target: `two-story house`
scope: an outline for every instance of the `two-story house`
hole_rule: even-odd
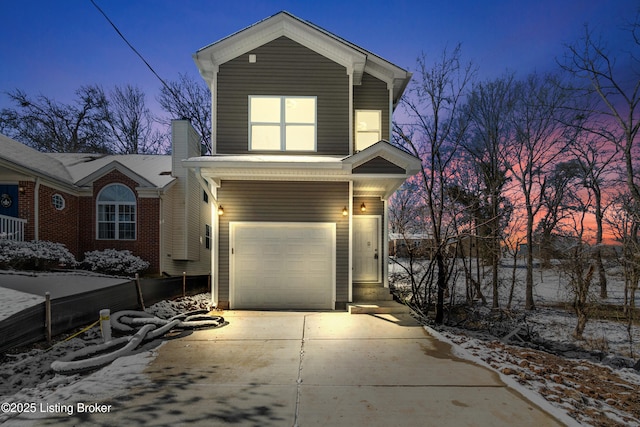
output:
[[[193,57],[212,94],[212,155],[192,156],[197,150],[197,141],[174,140],[174,159],[184,158],[177,167],[187,168],[205,187],[214,206],[212,263],[213,267],[214,300],[219,306],[239,309],[340,309],[353,300],[354,289],[359,286],[388,287],[387,200],[404,180],[419,171],[420,160],[390,144],[392,112],[411,78],[411,73],[325,30],[285,12],[281,12],[197,51]],[[189,131],[179,130],[173,136],[188,135]]]
[[[79,260],[86,251],[105,248],[128,249],[151,263],[150,274],[212,274],[213,302],[223,309],[343,309],[362,294],[388,296],[388,229],[387,200],[404,181],[420,169],[420,160],[390,143],[392,113],[412,74],[372,53],[291,14],[283,11],[195,52],[194,59],[212,94],[212,154],[201,157],[199,136],[187,120],[175,120],[172,125],[172,156],[43,154],[0,135],[0,238],[50,240],[65,243]]]

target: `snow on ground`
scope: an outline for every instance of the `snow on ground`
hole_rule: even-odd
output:
[[[640,356],[640,326],[636,325],[632,331],[634,345],[630,345],[624,322],[590,319],[585,332],[585,340],[577,341],[571,336],[575,323],[575,316],[560,305],[571,297],[566,289],[567,277],[555,270],[536,270],[535,296],[538,310],[524,313],[523,269],[518,269],[518,285],[513,306],[515,318],[526,321],[527,330],[544,342],[555,343],[562,351],[552,355],[547,347],[533,343],[506,343],[485,332],[450,327],[426,328],[438,339],[453,344],[455,354],[494,369],[505,382],[534,402],[554,413],[559,419],[585,426],[640,426],[640,374],[628,367],[632,356],[636,359]],[[102,342],[98,327],[66,342],[60,342],[51,349],[37,345],[0,356],[0,402],[74,402],[80,398],[96,401],[117,396],[118,391],[136,383],[143,384],[146,380],[142,372],[154,358],[161,341],[148,343],[132,355],[120,358],[111,364],[94,372],[67,376],[54,374],[49,368],[51,362],[74,350]],[[161,302],[147,309],[150,313],[165,319],[182,312],[209,307],[210,294],[203,294],[193,297]],[[602,303],[618,305],[622,302],[622,282],[619,275],[613,273],[610,277],[609,298]],[[0,423],[12,424],[10,414],[0,414]],[[397,266],[390,265],[391,272],[397,271]],[[505,277],[511,272],[507,269],[503,269]]]
[[[45,301],[44,297],[14,290],[12,289],[4,288],[0,286],[0,321],[8,318],[15,314]]]
[[[516,286],[511,310],[498,323],[500,335],[490,327],[467,328],[446,326],[426,327],[433,336],[452,345],[456,355],[477,362],[498,372],[504,381],[534,402],[547,409],[566,422],[567,417],[582,426],[640,426],[640,373],[631,367],[640,357],[640,325],[635,324],[629,333],[625,319],[614,320],[588,319],[583,340],[577,340],[572,336],[576,323],[576,317],[570,306],[572,295],[567,286],[569,279],[560,269],[534,269],[534,299],[538,309],[531,311],[524,311],[524,277],[526,270],[521,264],[516,270]],[[605,305],[622,306],[624,298],[624,282],[619,270],[610,267],[608,274],[608,299],[599,299],[597,285],[592,285],[592,301]],[[505,308],[512,270],[504,265],[500,271],[502,280],[500,306]],[[476,325],[491,317],[491,310],[478,304],[467,313]],[[505,333],[513,330],[522,325],[522,335],[527,335],[525,341],[515,334],[510,341],[505,339]],[[464,297],[464,277],[458,277],[456,293],[459,299]],[[390,272],[399,273],[402,269],[392,262]],[[491,303],[491,291],[483,287],[483,293]],[[640,306],[640,295],[636,295],[637,306]]]
[[[44,344],[32,346],[27,349],[19,349],[0,356],[0,403],[42,402],[43,404],[65,402],[72,403],[81,399],[85,401],[95,401],[118,396],[118,391],[136,384],[142,384],[147,381],[142,373],[146,367],[155,357],[157,350],[162,343],[161,339],[146,343],[130,355],[119,358],[103,368],[90,373],[67,375],[55,374],[50,368],[51,363],[69,353],[91,345],[103,343],[99,327],[96,326],[84,333],[67,341],[62,338],[48,349]],[[206,293],[169,301],[162,301],[148,308],[147,312],[164,319],[189,311],[200,309],[210,309],[211,295]],[[0,424],[12,425],[12,414],[0,410]],[[44,417],[47,413],[41,413],[37,415]]]

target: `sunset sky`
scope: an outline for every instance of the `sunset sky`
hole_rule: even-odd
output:
[[[191,56],[198,49],[282,10],[292,13],[369,50],[406,69],[414,70],[418,55],[437,56],[447,47],[462,43],[463,57],[478,64],[481,78],[495,78],[508,69],[522,76],[531,71],[545,71],[555,66],[555,59],[563,53],[563,44],[577,40],[583,33],[584,24],[588,23],[614,47],[619,45],[620,26],[634,17],[638,6],[637,0],[588,0],[486,1],[458,0],[446,1],[416,0],[325,1],[106,0],[95,0],[130,42],[165,80],[177,80],[179,72],[197,77],[197,71]],[[152,109],[161,84],[122,40],[89,0],[24,0],[19,1],[0,1],[0,41],[0,108],[12,106],[4,92],[18,88],[33,96],[41,94],[65,103],[72,101],[76,89],[82,85],[98,84],[109,90],[115,85],[131,84],[144,90]]]

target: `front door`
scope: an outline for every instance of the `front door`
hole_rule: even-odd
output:
[[[0,184],[0,215],[2,215],[14,217],[18,217],[18,185],[10,185]]]
[[[380,249],[379,245],[380,237],[380,216],[358,215],[353,217],[353,282],[380,282]]]

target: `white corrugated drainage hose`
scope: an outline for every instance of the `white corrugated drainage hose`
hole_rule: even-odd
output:
[[[212,328],[223,326],[227,324],[223,317],[219,316],[208,315],[206,310],[202,310],[186,313],[168,319],[161,319],[142,311],[135,311],[127,310],[114,313],[109,319],[109,341],[104,331],[107,327],[103,329],[103,336],[106,342],[102,344],[91,346],[75,351],[60,359],[52,362],[51,369],[58,373],[69,374],[95,369],[111,363],[118,358],[132,353],[142,342],[154,339],[162,336],[173,329],[189,329]],[[111,340],[111,329],[123,333],[130,333],[139,328],[134,335],[125,336]],[[103,311],[101,311],[101,328],[103,317]]]

